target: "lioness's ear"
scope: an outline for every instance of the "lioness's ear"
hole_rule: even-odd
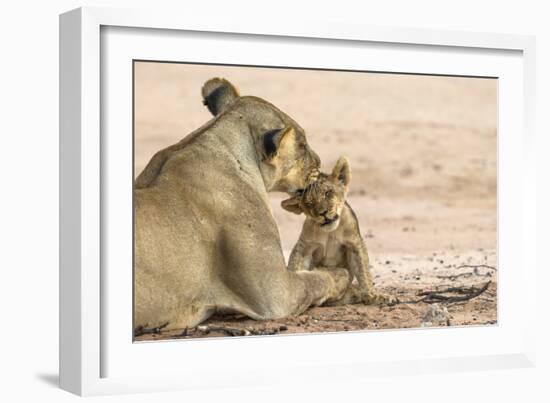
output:
[[[291,127],[286,127],[288,128],[270,130],[263,135],[263,151],[266,159],[271,159],[277,155],[281,149],[295,141],[295,130]]]
[[[301,197],[297,196],[286,200],[283,200],[281,203],[282,208],[293,213],[298,214],[298,215],[302,213],[302,210],[300,206],[300,198]]]
[[[340,157],[337,162],[333,170],[332,175],[333,180],[340,182],[342,185],[347,186],[349,185],[351,178],[351,171],[348,160],[344,157]]]
[[[207,106],[209,110],[214,116],[218,115],[227,109],[239,96],[239,94],[235,86],[228,81],[222,78],[212,78],[205,83],[202,88],[203,104]]]

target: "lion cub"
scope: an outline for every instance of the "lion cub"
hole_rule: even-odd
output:
[[[317,177],[299,194],[282,202],[282,206],[285,210],[298,214],[304,213],[306,217],[299,240],[292,250],[287,268],[292,271],[305,270],[310,270],[316,267],[339,268],[346,268],[353,277],[357,279],[358,286],[352,285],[344,297],[338,304],[354,303],[363,302],[367,304],[393,304],[397,302],[397,298],[375,291],[369,267],[369,261],[367,249],[361,235],[356,215],[345,199],[351,177],[351,172],[349,164],[346,158],[340,157],[330,175],[319,172]]]

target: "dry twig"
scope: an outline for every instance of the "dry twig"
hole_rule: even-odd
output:
[[[489,269],[495,271],[497,270],[496,267],[488,265],[483,264],[475,265],[468,265],[464,264],[464,265],[457,266],[456,269],[467,268],[484,268]]]
[[[211,332],[219,332],[224,333],[230,336],[239,336],[262,335],[273,335],[289,329],[285,326],[280,326],[276,328],[268,329],[245,329],[229,327],[222,326],[208,325],[197,326],[196,330],[207,334]]]
[[[455,280],[460,277],[470,277],[474,275],[481,276],[478,270],[480,268],[484,268],[496,271],[495,267],[483,264],[478,265],[461,265],[456,267],[455,270],[458,270],[464,268],[474,268],[473,272],[469,272],[447,275],[439,275],[435,277],[442,279],[446,279]],[[491,275],[488,271],[485,275],[489,276]]]
[[[416,295],[424,297],[412,303],[422,302],[429,303],[435,303],[440,302],[451,303],[465,301],[472,299],[480,295],[487,290],[492,281],[489,281],[480,288],[471,287],[467,288],[461,287],[450,287],[446,289],[437,291],[429,291],[421,292]],[[454,296],[442,295],[447,293],[457,293],[462,295]]]
[[[472,273],[468,272],[466,273],[462,273],[451,275],[437,275],[436,278],[441,279],[447,279],[454,280],[460,277],[470,277],[474,274]]]
[[[143,326],[139,326],[135,329],[134,333],[134,337],[138,337],[147,334],[160,334],[163,328],[167,327],[169,323],[169,322],[167,322],[155,328],[147,328],[147,325]]]
[[[246,336],[250,335],[250,331],[246,329],[233,328],[229,327],[218,326],[206,325],[201,326],[197,326],[197,330],[207,334],[211,332],[221,332],[226,334],[230,336]]]

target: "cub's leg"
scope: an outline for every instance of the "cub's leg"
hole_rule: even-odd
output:
[[[380,292],[375,289],[371,273],[369,267],[369,260],[366,248],[361,241],[358,246],[354,245],[348,246],[347,253],[348,266],[351,272],[357,279],[360,292],[362,296],[362,300],[365,304],[374,305],[388,304],[392,305],[397,303],[398,301],[396,297],[386,294]]]

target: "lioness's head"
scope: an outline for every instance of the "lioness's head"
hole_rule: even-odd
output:
[[[285,200],[281,203],[282,207],[286,210],[298,214],[303,213],[312,219],[319,225],[322,230],[329,232],[334,230],[339,226],[341,212],[344,206],[347,193],[351,177],[351,172],[349,164],[345,157],[340,157],[330,175],[322,173],[302,191],[292,198]]]
[[[219,78],[214,78],[207,81],[202,88],[203,101],[213,115],[225,119],[233,119],[251,132],[257,152],[260,171],[267,191],[280,191],[292,194],[303,190],[311,173],[319,168],[320,160],[316,153],[309,147],[304,130],[290,117],[268,102],[257,97],[245,96],[240,96],[238,91],[229,81]]]

